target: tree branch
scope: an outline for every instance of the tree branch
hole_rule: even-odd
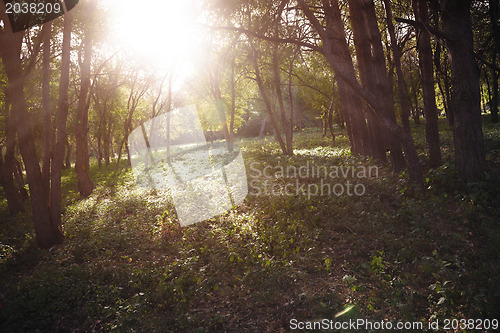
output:
[[[228,26],[214,26],[204,25],[213,30],[233,31],[245,34],[256,38],[273,42],[278,43],[288,43],[297,45],[309,48],[315,51],[322,52],[322,48],[318,46],[292,38],[280,38],[263,35],[255,32],[248,29]]]
[[[474,52],[474,57],[483,63],[488,67],[495,71],[500,72],[500,67],[499,67],[494,64],[489,62],[482,56],[477,52]]]
[[[37,62],[39,53],[40,53],[42,41],[43,39],[43,35],[47,33],[44,29],[39,32],[39,33],[36,38],[35,43],[29,62],[24,71],[23,76],[23,80],[26,80],[30,74],[34,67]]]
[[[429,25],[422,22],[418,22],[413,20],[395,17],[394,19],[396,22],[405,23],[414,27],[415,28],[423,29],[428,31],[435,36],[441,39],[446,40],[452,40],[450,36],[444,32],[434,27]]]

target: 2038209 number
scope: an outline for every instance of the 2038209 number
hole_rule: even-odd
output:
[[[6,13],[9,14],[39,14],[41,15],[46,14],[59,13],[63,10],[60,3],[51,4],[53,3],[45,3],[41,2],[37,3],[33,2],[27,2],[19,3],[5,3],[6,7]]]
[[[471,330],[497,330],[499,327],[499,323],[498,319],[444,319],[444,330],[464,330],[466,329]]]

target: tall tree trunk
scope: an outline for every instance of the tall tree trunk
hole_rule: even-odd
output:
[[[235,76],[236,56],[233,56],[232,60],[231,73],[231,103],[230,118],[229,135],[231,143],[235,142],[234,141],[234,124],[236,109],[236,85]]]
[[[72,145],[70,144],[68,139],[67,139],[65,144],[66,148],[66,152],[64,166],[64,170],[66,170],[70,168],[71,166],[71,153]]]
[[[215,104],[216,108],[217,116],[222,128],[222,132],[226,141],[226,146],[229,151],[233,151],[233,143],[229,131],[227,123],[226,114],[226,108],[222,98],[222,94],[220,89],[219,74],[219,68],[217,67],[214,72],[211,76],[212,93],[215,100]]]
[[[351,24],[353,32],[356,55],[358,62],[358,66],[359,74],[362,86],[373,94],[377,94],[377,73],[373,71],[374,64],[374,60],[372,56],[372,48],[370,42],[370,36],[362,5],[360,0],[349,0],[349,7],[350,13],[358,13],[355,15],[350,15]],[[379,120],[372,115],[368,115],[368,127],[370,138],[372,156],[382,162],[386,162],[385,137],[385,133],[381,130]],[[365,104],[364,108],[369,108],[370,106]]]
[[[272,106],[264,86],[260,72],[259,66],[257,62],[257,52],[254,45],[252,40],[250,38],[250,44],[252,49],[251,54],[251,58],[255,73],[255,78],[262,98],[263,98],[267,113],[268,113],[269,119],[274,132],[275,137],[279,144],[281,148],[283,153],[286,154],[287,150],[285,144],[282,139],[272,108]]]
[[[43,131],[43,150],[42,173],[43,179],[48,188],[50,185],[50,165],[51,157],[52,137],[53,129],[52,131],[50,96],[50,67],[52,24],[51,22],[46,22],[43,27],[43,61],[42,66],[43,70],[42,87],[42,103],[44,124]]]
[[[429,31],[426,29],[417,29],[417,46],[419,58],[419,66],[422,85],[423,99],[424,103],[426,138],[429,149],[429,163],[432,168],[437,167],[442,164],[441,157],[439,137],[438,126],[438,118],[435,93],[433,69],[433,57]],[[429,17],[428,13],[427,0],[412,0],[413,7],[415,15],[417,21],[425,25],[429,24]]]
[[[388,118],[381,105],[374,95],[361,87],[357,81],[355,75],[344,70],[340,64],[339,60],[333,50],[333,41],[329,38],[331,30],[326,31],[304,0],[297,0],[300,7],[311,23],[313,27],[318,33],[323,43],[324,55],[327,60],[334,71],[337,79],[349,86],[356,95],[364,100],[370,105],[371,109],[366,111],[375,115],[381,122],[383,128],[389,132],[400,142],[403,147],[409,170],[410,177],[413,182],[419,189],[423,190],[423,180],[418,158],[411,134],[395,123]],[[328,5],[328,0],[323,0],[323,6],[325,10],[326,17],[330,16],[327,9]],[[331,0],[332,7],[338,9],[338,0]],[[343,33],[343,24],[341,27]],[[344,38],[343,42],[346,44]]]
[[[328,112],[327,120],[328,124],[328,128],[332,137],[332,145],[335,146],[336,140],[336,138],[333,127],[333,117],[334,101],[335,101],[333,97],[329,107]]]
[[[8,81],[8,88],[11,105],[11,114],[14,120],[20,150],[25,166],[30,192],[32,210],[36,236],[38,245],[42,248],[48,248],[61,242],[63,238],[62,230],[52,223],[49,202],[49,191],[43,181],[31,126],[23,88],[24,85],[22,73],[22,61],[20,56],[23,34],[21,33],[14,34],[4,30],[0,35],[0,45],[4,45],[0,51]]]
[[[448,123],[449,123],[451,112],[449,104],[449,90],[447,90],[446,82],[449,81],[449,76],[447,70],[447,65],[445,61],[445,69],[443,72],[443,66],[441,60],[442,46],[442,42],[438,39],[435,44],[435,49],[433,59],[435,76],[442,99],[443,105]],[[438,28],[440,24],[439,5],[438,0],[432,0],[430,3],[430,8],[433,18],[433,25]]]
[[[289,67],[288,80],[288,93],[289,97],[290,113],[289,132],[290,130],[290,142],[293,142],[294,122],[294,105],[293,84],[292,76],[293,70],[293,65],[296,55],[297,55],[296,50],[293,56],[290,61]],[[290,150],[293,154],[293,149],[291,145]],[[335,139],[334,135],[333,138]],[[332,134],[333,136],[333,131]]]
[[[171,74],[169,78],[169,86],[167,98],[167,108],[166,112],[168,113],[167,116],[167,125],[166,123],[167,129],[167,150],[166,152],[167,162],[170,166],[172,160],[171,153],[171,132],[170,112],[172,109],[172,84],[173,74]],[[130,157],[129,155],[129,159],[130,161]]]
[[[415,125],[420,125],[420,118],[419,113],[420,115],[420,110],[418,98],[418,84],[414,83],[416,84],[412,84],[413,98],[415,101],[415,105],[412,114],[412,116],[414,120]]]
[[[394,61],[396,69],[399,97],[401,109],[401,120],[404,128],[410,131],[410,121],[409,123],[410,108],[408,100],[406,84],[405,82],[401,64],[401,52],[395,33],[393,22],[393,18],[389,0],[384,0],[386,15],[387,26],[389,34],[391,41],[391,47],[393,54]]]
[[[3,188],[7,202],[8,207],[10,215],[14,215],[24,210],[23,203],[19,192],[15,184],[13,176],[12,170],[8,168],[6,164],[2,155],[0,153],[0,184]]]
[[[365,17],[370,35],[370,39],[372,47],[374,68],[377,79],[377,91],[379,95],[386,118],[393,126],[397,127],[396,115],[394,109],[394,105],[392,97],[392,92],[393,90],[387,75],[384,52],[380,30],[378,23],[373,0],[362,0]],[[391,135],[391,133],[387,133],[386,137],[389,141],[387,145],[390,151],[390,156],[393,168],[397,173],[405,168],[405,162],[399,140]]]
[[[23,170],[21,163],[14,157],[12,160],[13,166],[13,173],[16,184],[20,194],[22,202],[23,201],[29,199],[29,195],[25,188],[26,183],[25,183],[24,179]]]
[[[492,75],[492,97],[490,101],[491,122],[496,123],[499,121],[498,118],[499,96],[499,83],[498,85],[499,77],[499,72],[495,70],[491,69]],[[496,66],[496,55],[493,59],[492,63]]]
[[[498,0],[489,0],[489,10],[491,26],[492,31],[496,47],[493,48],[492,53],[492,63],[495,67],[497,63],[497,59],[500,54],[500,27],[498,23],[500,12],[499,7]],[[493,89],[493,97],[490,103],[491,120],[494,124],[499,121],[498,113],[499,101],[499,89],[498,85],[499,75],[499,71],[492,69]]]
[[[452,105],[454,117],[454,136],[455,158],[456,167],[461,178],[468,183],[484,179],[485,161],[480,105],[479,76],[479,71],[474,58],[473,47],[473,36],[470,18],[470,1],[441,1],[443,26],[448,37],[447,46],[451,60],[452,78]]]
[[[6,125],[6,148],[5,157],[2,156],[2,150],[0,145],[0,181],[4,189],[10,214],[12,215],[24,211],[23,199],[19,190],[15,183],[15,147],[16,143],[15,132],[15,125],[13,116],[8,114],[10,105],[8,95],[8,89],[5,89],[5,99],[4,103],[5,109],[5,115],[7,116]]]
[[[273,69],[274,83],[281,119],[281,126],[284,132],[286,145],[286,155],[293,155],[292,144],[292,138],[290,134],[288,121],[286,117],[285,109],[284,104],[283,97],[281,89],[281,75],[279,67],[278,45],[274,43],[272,65]]]
[[[368,155],[375,156],[374,141],[370,139],[365,117],[363,113],[363,103],[359,96],[351,89],[342,77],[338,77],[340,72],[335,70],[335,75],[338,87],[341,111],[345,120],[353,154]],[[340,10],[338,6],[338,2],[334,0],[330,6],[326,1],[322,1],[325,9],[327,30],[324,39],[328,40],[328,46],[324,45],[327,53],[327,59],[330,63],[334,59],[340,70],[351,77],[355,77],[354,67],[347,43]],[[383,159],[383,156],[378,157]]]
[[[59,86],[59,96],[58,111],[56,119],[56,132],[57,134],[53,160],[51,166],[51,199],[50,204],[51,208],[52,222],[59,229],[61,225],[61,215],[62,211],[61,200],[61,177],[65,154],[65,148],[67,137],[66,125],[69,107],[68,99],[69,80],[71,41],[73,17],[71,12],[67,12],[64,17],[63,37],[61,63],[61,76]]]
[[[109,116],[105,118],[103,140],[104,149],[103,147],[105,165],[108,166],[110,163],[110,146],[112,143],[111,138],[112,126],[110,116]]]
[[[454,121],[453,112],[453,108],[451,100],[451,78],[449,74],[449,63],[446,56],[444,60],[444,64],[445,68],[444,67],[443,73],[446,73],[443,75],[444,83],[444,88],[446,99],[446,103],[448,106],[448,111],[446,115],[447,117],[448,125],[453,126]]]

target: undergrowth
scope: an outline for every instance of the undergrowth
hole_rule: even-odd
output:
[[[65,243],[49,250],[37,249],[29,214],[7,217],[6,204],[2,205],[0,231],[0,329],[5,332],[30,331],[159,331],[289,331],[291,319],[304,320],[334,319],[335,314],[350,306],[355,307],[335,320],[363,318],[378,320],[427,322],[439,319],[500,318],[500,237],[499,126],[485,125],[488,171],[488,180],[465,186],[457,179],[452,160],[452,138],[445,124],[441,124],[444,165],[436,170],[425,170],[426,196],[415,196],[409,191],[406,175],[395,175],[381,164],[378,177],[362,179],[366,191],[362,196],[334,195],[250,195],[234,209],[218,217],[184,228],[180,227],[172,203],[163,193],[136,187],[130,170],[125,163],[99,168],[92,166],[91,175],[96,186],[92,195],[84,199],[78,197],[74,172],[68,169],[63,175]],[[346,133],[338,132],[336,148],[331,146],[331,139],[321,137],[317,130],[295,133],[295,156],[282,156],[272,138],[244,140],[241,145],[248,172],[250,163],[256,162],[261,166],[301,166],[308,162],[318,165],[371,166],[376,162],[350,155]],[[413,128],[422,161],[426,156],[423,128]],[[319,179],[304,177],[300,180],[310,185]],[[272,178],[272,184],[285,184],[287,179]]]

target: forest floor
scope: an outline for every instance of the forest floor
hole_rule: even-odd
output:
[[[0,205],[0,332],[178,331],[183,332],[268,332],[290,331],[295,321],[319,322],[324,318],[340,323],[355,319],[419,322],[425,327],[439,319],[441,332],[445,319],[500,319],[500,124],[492,125],[485,119],[484,131],[489,177],[485,182],[465,186],[456,178],[452,161],[452,132],[443,119],[440,124],[444,165],[438,169],[429,171],[424,164],[426,195],[414,192],[409,185],[407,174],[396,175],[381,166],[377,175],[361,178],[359,174],[327,180],[342,183],[348,180],[363,185],[364,195],[316,195],[267,193],[251,194],[234,209],[211,220],[180,228],[173,205],[160,193],[135,186],[132,172],[123,165],[117,170],[115,164],[99,169],[92,166],[92,177],[96,186],[92,195],[84,200],[78,197],[74,172],[68,169],[63,176],[65,243],[48,250],[37,249],[29,214],[8,217],[5,199]],[[276,177],[279,167],[308,165],[362,168],[377,165],[372,160],[350,156],[345,132],[339,130],[335,147],[315,129],[295,134],[295,153],[293,157],[283,156],[272,139],[245,139],[241,145],[249,176],[258,181],[255,169],[273,166],[270,182],[278,188],[293,178]],[[424,125],[412,128],[422,163],[426,160]],[[312,175],[300,175],[301,184],[317,184],[321,179]],[[370,331],[367,327],[352,331]],[[483,321],[484,327],[495,323]]]

